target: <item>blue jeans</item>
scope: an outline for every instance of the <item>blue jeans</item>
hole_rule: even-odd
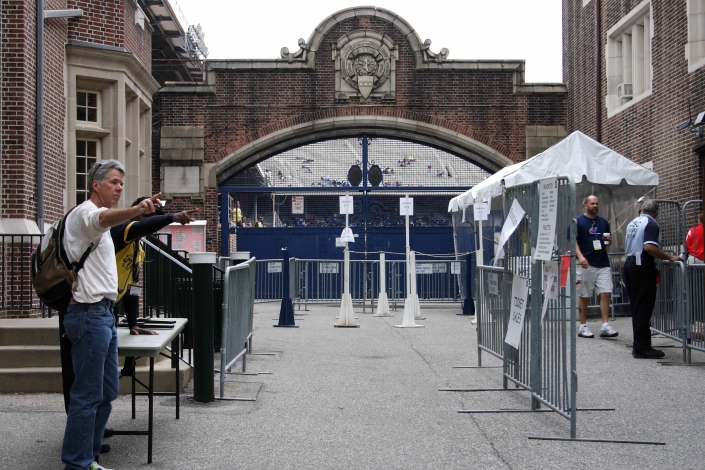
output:
[[[111,403],[117,397],[119,389],[117,345],[117,335],[112,312],[113,302],[104,297],[100,302],[92,304],[70,304],[64,317],[64,326],[67,338],[72,342],[72,362],[75,374],[75,382],[71,388],[68,415],[62,449],[62,461],[65,465],[65,470],[85,470],[99,453],[105,428],[112,408]]]

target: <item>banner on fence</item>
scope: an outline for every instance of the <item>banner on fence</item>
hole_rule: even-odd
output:
[[[505,342],[515,348],[518,349],[524,324],[524,319],[526,310],[529,286],[529,279],[518,276],[514,276],[512,286],[511,303],[510,314]]]
[[[515,198],[508,213],[499,238],[498,245],[498,250],[494,262],[494,266],[497,266],[498,262],[504,255],[504,246],[509,238],[519,225],[525,214],[524,210],[517,199]]]

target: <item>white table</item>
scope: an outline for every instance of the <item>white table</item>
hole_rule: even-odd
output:
[[[188,319],[172,318],[174,319],[158,319],[174,321],[173,328],[167,329],[154,329],[160,334],[156,335],[129,335],[129,328],[118,328],[118,355],[137,358],[144,357],[149,357],[149,376],[148,385],[138,381],[134,370],[132,376],[132,419],[135,419],[137,395],[148,395],[148,430],[121,431],[115,430],[114,435],[146,435],[148,439],[148,463],[152,464],[153,422],[153,396],[176,396],[176,419],[179,419],[180,395],[179,353],[180,345],[180,335]],[[172,360],[175,364],[175,392],[154,392],[154,360],[168,344],[174,341],[171,353]],[[147,389],[147,392],[135,392],[137,382]]]

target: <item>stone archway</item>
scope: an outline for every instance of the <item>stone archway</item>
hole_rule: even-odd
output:
[[[397,116],[383,115],[343,115],[330,111],[293,118],[273,124],[237,140],[222,150],[216,170],[216,177],[219,184],[226,180],[239,171],[272,155],[316,141],[365,134],[372,136],[382,136],[414,141],[445,150],[469,161],[490,172],[494,172],[514,162],[519,157],[502,144],[456,124],[419,113],[399,112]]]

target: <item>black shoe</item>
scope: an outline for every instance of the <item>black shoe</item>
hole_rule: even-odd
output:
[[[102,444],[101,445],[100,454],[104,454],[109,453],[111,448],[109,444],[104,443]]]
[[[105,428],[103,437],[106,438],[112,437],[114,434],[114,432],[112,428]]]
[[[640,351],[632,351],[633,358],[654,359],[658,359],[662,358],[666,355],[663,351],[652,348],[646,350]]]

